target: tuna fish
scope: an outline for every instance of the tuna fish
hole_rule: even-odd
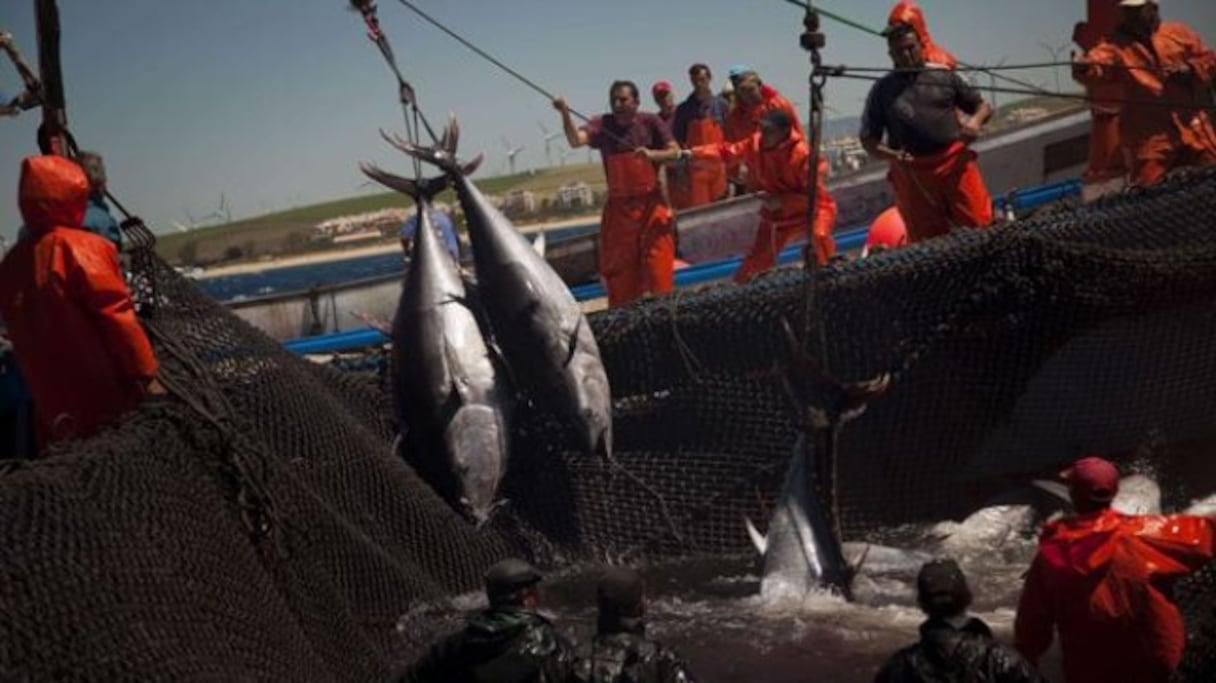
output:
[[[564,419],[575,433],[575,446],[582,452],[611,459],[612,444],[610,387],[598,347],[584,314],[564,282],[500,211],[496,210],[457,164],[453,153],[458,129],[454,117],[439,147],[423,148],[397,138],[385,138],[404,152],[445,170],[452,178],[467,221],[480,296],[496,340],[521,390],[537,405]]]
[[[868,401],[885,392],[891,382],[887,375],[862,383],[843,384],[826,375],[805,354],[787,322],[782,321],[792,360],[786,378],[786,388],[801,417],[803,431],[793,449],[782,490],[769,523],[767,537],[761,536],[752,523],[745,520],[749,534],[764,558],[761,592],[766,595],[806,594],[812,588],[821,587],[852,600],[852,580],[858,566],[867,560],[863,549],[853,563],[847,561],[834,502],[835,497],[832,467],[840,426],[862,414]]]
[[[411,464],[438,492],[478,526],[489,520],[509,456],[509,426],[513,395],[504,372],[500,372],[468,300],[459,269],[438,238],[429,217],[432,197],[449,183],[445,177],[419,183],[383,171],[365,163],[360,168],[375,181],[415,197],[420,222],[413,245],[411,264],[392,326],[392,390]]]

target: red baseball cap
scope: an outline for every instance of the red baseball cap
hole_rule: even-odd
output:
[[[1100,457],[1088,456],[1078,460],[1061,473],[1061,477],[1068,482],[1072,490],[1095,502],[1109,502],[1118,494],[1120,474],[1117,467],[1112,463]]]
[[[652,89],[652,94],[656,95],[663,92],[673,92],[673,85],[668,80],[662,80],[653,84]]]

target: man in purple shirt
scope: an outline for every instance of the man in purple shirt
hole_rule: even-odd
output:
[[[571,148],[587,146],[600,150],[607,179],[608,198],[603,211],[600,235],[600,270],[608,295],[609,306],[625,305],[649,293],[668,293],[673,287],[674,254],[673,213],[662,192],[654,163],[675,160],[681,151],[667,126],[657,115],[638,112],[639,98],[637,86],[630,81],[616,81],[610,88],[611,113],[595,117],[586,127],[577,128],[565,100],[559,97],[552,102],[561,115],[565,135]],[[649,150],[663,152],[654,162]]]
[[[672,124],[672,134],[683,149],[691,149],[698,146],[718,144],[725,140],[723,131],[729,106],[724,99],[712,91],[712,73],[707,65],[698,63],[689,68],[690,81],[694,89],[693,93],[676,108]],[[727,176],[725,164],[721,160],[699,162],[696,166],[678,173],[669,172],[669,194],[674,207],[678,210],[711,203],[720,199],[727,193]]]

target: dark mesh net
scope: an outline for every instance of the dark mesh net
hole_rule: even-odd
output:
[[[298,359],[205,297],[157,260],[149,260],[140,286],[141,306],[175,398],[150,405],[92,440],[60,447],[53,458],[8,468],[0,482],[0,675],[59,678],[370,680],[403,664],[418,646],[395,628],[402,614],[425,611],[427,602],[476,587],[486,565],[514,553],[556,568],[589,559],[741,554],[751,551],[740,517],[763,520],[781,482],[795,432],[778,380],[782,317],[802,328],[805,282],[800,271],[778,271],[745,287],[715,286],[592,316],[616,399],[617,469],[564,452],[561,426],[546,414],[522,415],[503,495],[511,501],[490,527],[476,531],[456,516],[392,451],[393,412],[374,376],[342,373]],[[1011,476],[1048,472],[1088,450],[1136,457],[1153,443],[1153,466],[1179,499],[1216,490],[1216,468],[1207,456],[1216,426],[1216,174],[1205,173],[1088,207],[1065,205],[1000,230],[969,233],[821,271],[814,297],[824,324],[809,335],[812,351],[843,381],[893,373],[893,389],[843,432],[840,492],[846,537],[858,539],[892,524],[957,517]],[[1189,680],[1216,680],[1216,574],[1209,568],[1179,589],[1193,639],[1184,671]]]

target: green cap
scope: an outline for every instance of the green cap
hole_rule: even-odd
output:
[[[509,558],[494,565],[487,570],[484,577],[487,592],[490,596],[511,594],[523,588],[536,584],[542,579],[542,575],[534,567],[524,560],[516,558]]]

